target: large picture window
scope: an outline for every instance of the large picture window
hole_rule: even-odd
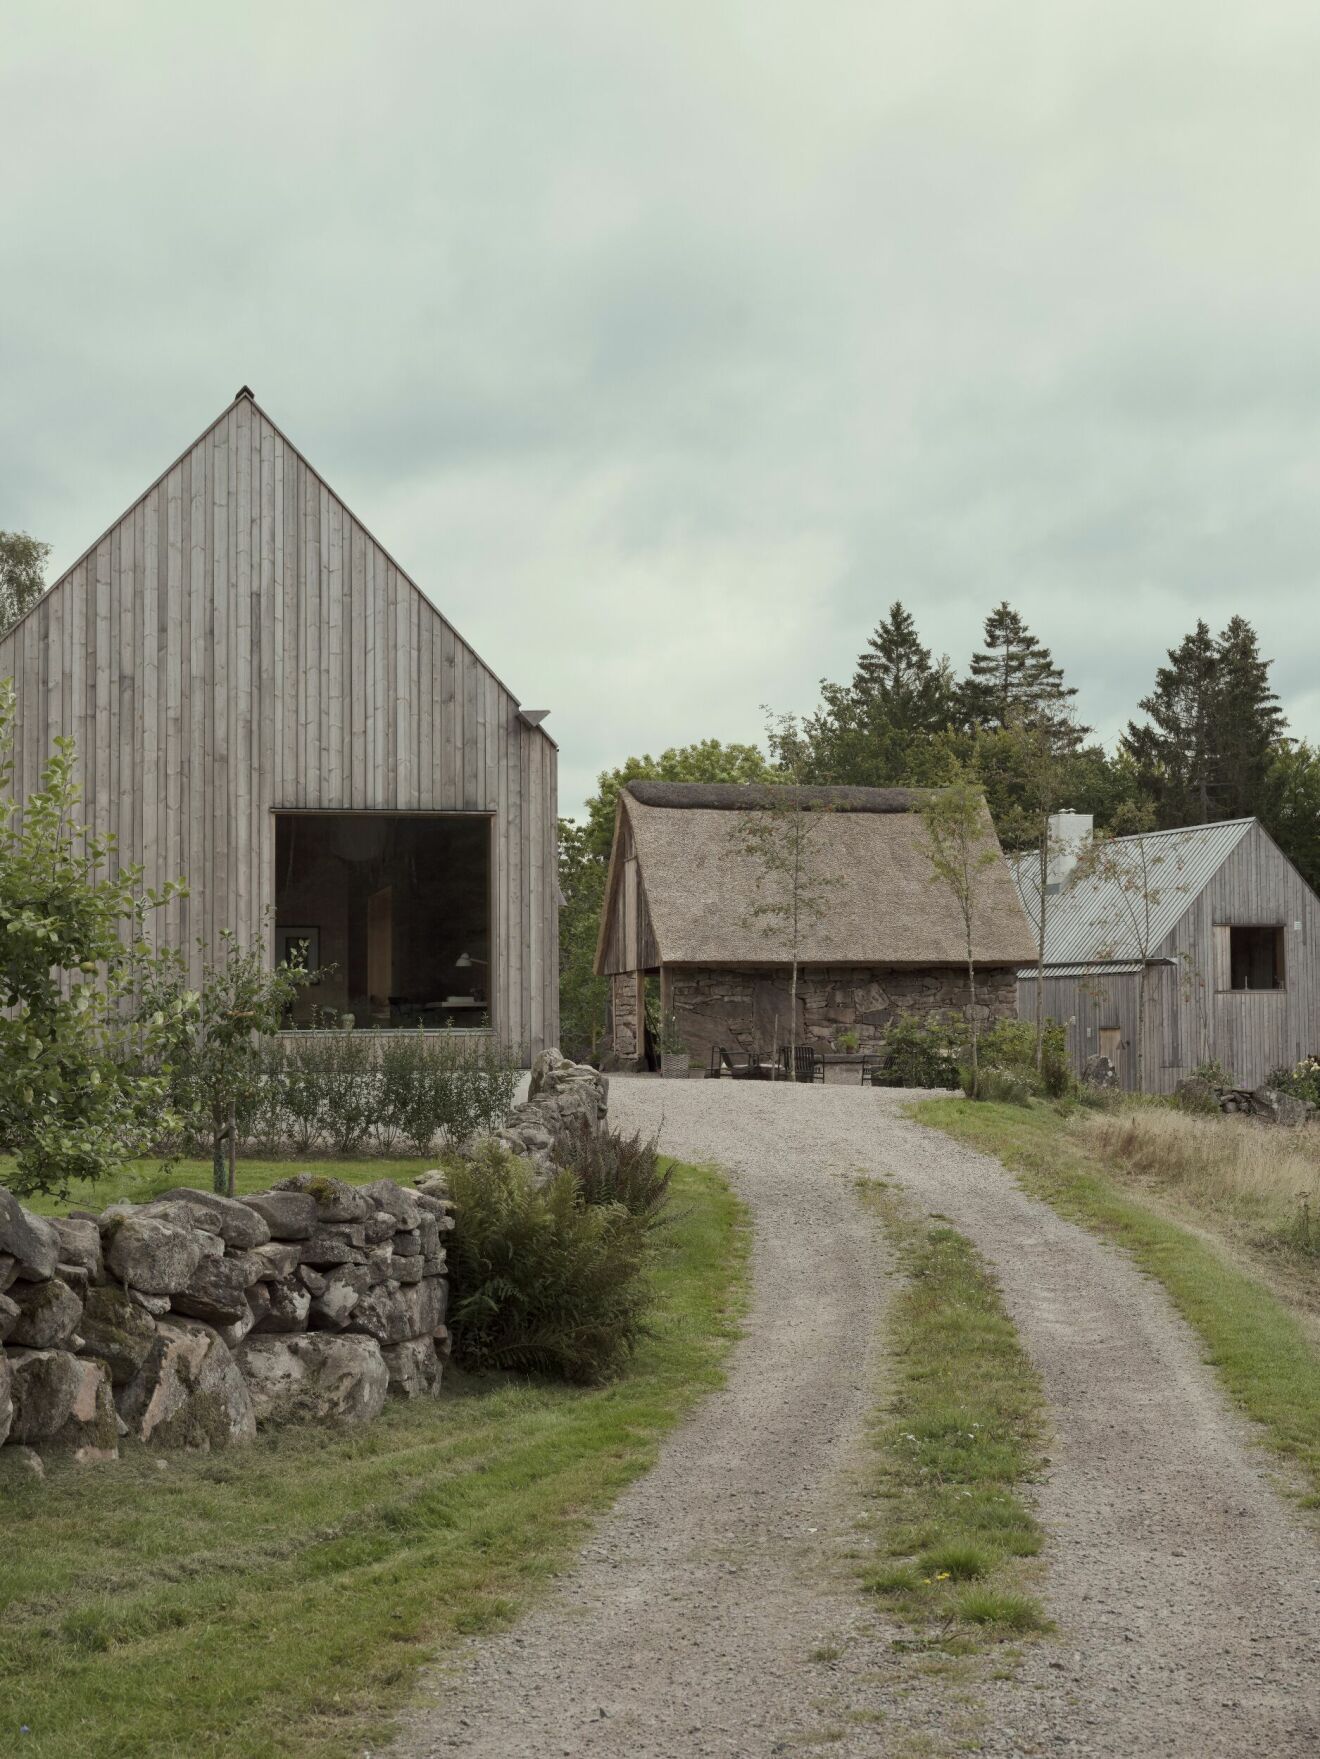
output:
[[[479,1027],[491,1013],[490,818],[483,815],[285,812],[276,814],[276,957],[298,952],[319,975],[295,1005],[294,1025],[339,1024],[350,1014],[356,1027]]]

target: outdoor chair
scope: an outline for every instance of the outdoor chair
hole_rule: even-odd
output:
[[[824,1081],[824,1066],[817,1051],[811,1046],[798,1045],[790,1052],[787,1047],[782,1054],[782,1064],[786,1075],[799,1082]],[[792,1066],[790,1070],[790,1053]]]

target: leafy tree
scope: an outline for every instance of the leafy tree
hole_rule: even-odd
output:
[[[594,966],[608,862],[599,858],[591,846],[591,828],[569,819],[558,820],[558,873],[561,898],[559,947],[561,1044],[573,1055],[593,1055],[605,1024],[609,980],[595,975]]]
[[[1312,887],[1320,891],[1320,751],[1303,740],[1295,744],[1280,743],[1275,749],[1264,781],[1257,815],[1282,850]]]
[[[205,944],[198,942],[204,956],[200,990],[191,989],[183,956],[174,948],[163,954],[143,995],[143,1009],[170,1022],[166,1067],[172,1107],[188,1133],[211,1143],[214,1190],[233,1196],[240,1120],[255,1110],[268,1072],[260,1053],[261,1042],[279,1030],[300,989],[313,980],[303,967],[282,964],[268,971],[262,942],[245,948],[231,931],[221,931],[219,956],[207,958]]]
[[[0,531],[0,636],[12,627],[41,596],[45,589],[44,570],[51,546],[20,532]]]
[[[714,738],[664,750],[657,759],[647,755],[631,757],[615,769],[598,775],[598,792],[586,801],[586,828],[591,852],[607,863],[612,842],[617,795],[625,783],[635,780],[656,780],[677,782],[740,783],[765,782],[780,779],[777,769],[758,746],[739,743],[724,744]]]
[[[730,845],[755,863],[757,896],[748,909],[746,924],[758,928],[787,957],[790,967],[789,1038],[790,1070],[795,1069],[797,988],[803,942],[823,918],[830,889],[839,884],[842,877],[825,871],[818,840],[829,810],[809,803],[793,769],[783,773],[787,785],[774,806],[739,815],[730,831]],[[773,748],[787,755],[800,750],[800,730],[794,716],[776,716],[767,732]]]
[[[980,1097],[979,1028],[974,952],[974,930],[986,872],[998,861],[1000,852],[981,788],[969,777],[963,776],[949,786],[930,792],[921,809],[925,833],[925,853],[930,866],[931,882],[943,886],[954,898],[964,932],[969,1001],[968,1014],[972,1097]]]
[[[1039,726],[1065,747],[1074,749],[1091,729],[1075,724],[1070,704],[1077,690],[1064,684],[1062,669],[1055,664],[1050,650],[1031,634],[1020,615],[1004,600],[984,620],[984,649],[973,653],[969,677],[963,683],[960,694],[965,720],[983,728],[1004,730],[1013,725]]]
[[[66,1196],[72,1180],[97,1180],[148,1148],[168,1117],[166,1081],[151,1069],[164,1050],[173,1023],[162,1010],[143,1011],[134,1004],[158,965],[146,933],[149,916],[183,887],[172,884],[159,892],[141,889],[141,869],[117,867],[114,839],[95,835],[76,820],[80,798],[73,741],[59,738],[36,791],[20,803],[12,795],[14,692],[8,682],[0,687],[0,1066],[0,1138],[16,1153],[15,1191]]]

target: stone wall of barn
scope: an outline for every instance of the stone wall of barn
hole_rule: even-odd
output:
[[[813,966],[800,969],[797,994],[797,1041],[824,1050],[831,1047],[838,1032],[849,1029],[857,1034],[862,1050],[879,1043],[886,1026],[898,1018],[963,1013],[970,999],[966,972],[955,967],[911,968],[840,966]],[[712,1046],[722,1046],[731,1052],[764,1051],[789,1042],[790,981],[787,971],[710,966],[668,969],[670,1006],[694,1064],[707,1064]],[[985,1022],[1016,1017],[1017,971],[1007,968],[988,968],[977,973],[977,1000]]]

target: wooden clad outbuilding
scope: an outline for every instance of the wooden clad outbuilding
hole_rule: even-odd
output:
[[[1112,840],[1098,869],[1086,859],[1089,820],[1072,817],[1083,826],[1080,843],[1053,864],[1045,892],[1045,957],[1019,972],[1019,1012],[1034,1018],[1037,982],[1043,983],[1045,1014],[1066,1026],[1070,1054],[1079,1069],[1101,1054],[1114,1064],[1122,1087],[1137,1087],[1138,992],[1145,981],[1144,1084],[1148,1091],[1170,1092],[1200,1065],[1215,1059],[1242,1085],[1255,1087],[1274,1069],[1320,1052],[1320,899],[1256,820],[1249,818]],[[1040,887],[1035,856],[1016,860],[1013,869],[1028,917],[1038,922]]]
[[[122,861],[141,863],[151,885],[182,876],[190,891],[164,912],[164,934],[199,962],[198,941],[213,949],[226,928],[248,942],[264,934],[271,958],[296,946],[325,976],[312,997],[320,1010],[365,1026],[484,1027],[529,1055],[557,1041],[556,745],[541,726],[276,426],[246,389],[0,642],[0,675],[14,678],[18,699],[15,788],[34,789],[57,734],[77,740],[88,824],[117,836]]]

